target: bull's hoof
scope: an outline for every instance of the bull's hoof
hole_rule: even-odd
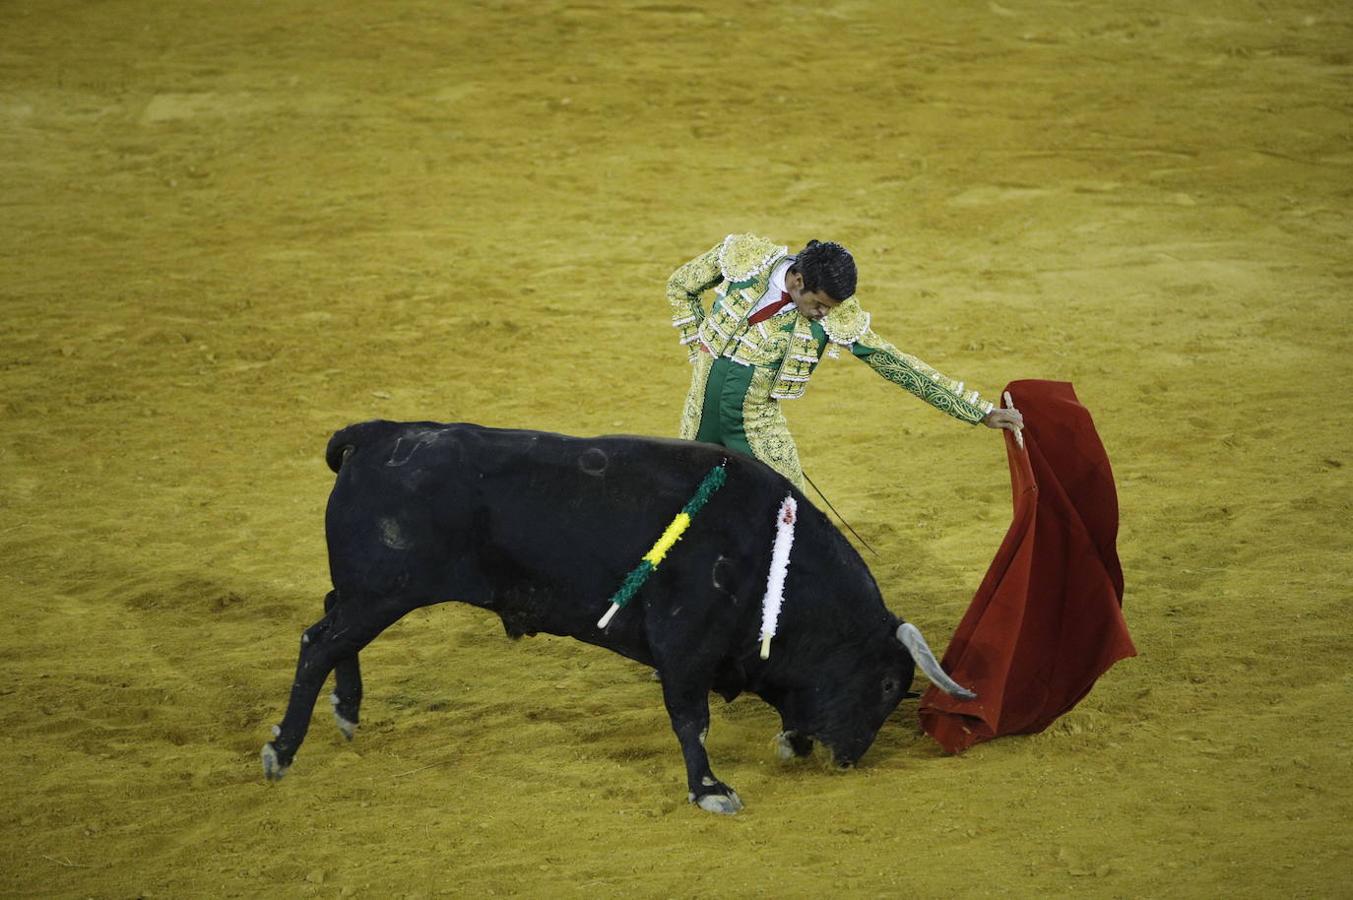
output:
[[[286,775],[290,765],[282,765],[273,744],[269,741],[263,747],[260,755],[266,781],[274,782],[279,781]]]
[[[702,779],[702,787],[705,791],[697,796],[693,791],[688,796],[689,801],[697,804],[700,808],[710,812],[727,815],[733,815],[742,809],[743,805],[737,794],[732,788],[712,777],[707,776]]]
[[[743,805],[736,792],[729,788],[726,794],[711,793],[703,795],[693,801],[704,811],[725,815],[733,815],[743,809]]]
[[[359,722],[346,718],[339,710],[341,701],[336,693],[330,694],[330,701],[333,707],[333,713],[337,726],[346,739],[352,741]]]

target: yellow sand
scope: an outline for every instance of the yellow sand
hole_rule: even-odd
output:
[[[83,897],[416,896],[1347,896],[1353,873],[1350,697],[1350,333],[1353,11],[1343,2],[914,3],[505,2],[11,3],[0,9],[0,587],[5,609],[0,751],[0,893]],[[363,654],[368,696],[357,740],[344,743],[324,704],[287,780],[264,784],[257,752],[284,708],[301,630],[319,618],[327,577],[321,514],[332,479],[321,453],[333,429],[366,418],[460,420],[579,433],[672,434],[687,375],[662,296],[670,269],[736,230],[843,241],[861,261],[860,295],[882,335],[991,397],[1012,378],[1070,379],[1095,416],[1119,477],[1127,616],[1141,655],[1114,668],[1080,707],[1041,736],[998,740],[951,759],[917,730],[914,700],[899,709],[855,772],[774,760],[775,714],[754,697],[713,705],[712,766],[748,803],[735,819],[689,807],[679,753],[650,673],[604,651],[553,638],[507,642],[496,618],[452,605],[410,615]],[[1008,476],[998,435],[949,420],[850,361],[826,364],[790,412],[807,470],[884,558],[871,564],[889,603],[943,649],[1009,522]]]

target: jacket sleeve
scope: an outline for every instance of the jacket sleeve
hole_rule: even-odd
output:
[[[672,315],[672,323],[679,331],[681,344],[687,348],[689,357],[693,360],[698,352],[696,344],[699,326],[705,314],[699,295],[724,281],[720,266],[721,243],[675,270],[668,281],[666,293]]]
[[[976,390],[964,392],[964,383],[948,378],[917,358],[901,351],[867,327],[850,346],[851,352],[884,378],[899,385],[936,408],[970,424],[978,424],[993,408],[993,404],[982,399]]]

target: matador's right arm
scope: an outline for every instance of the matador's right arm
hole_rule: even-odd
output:
[[[672,312],[673,326],[679,330],[681,345],[687,347],[689,358],[693,360],[698,352],[698,328],[705,314],[699,298],[702,293],[714,287],[724,280],[720,266],[721,243],[676,269],[668,280],[666,294]]]

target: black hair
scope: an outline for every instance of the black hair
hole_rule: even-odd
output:
[[[804,290],[811,292],[822,291],[836,301],[841,302],[853,296],[856,290],[857,274],[856,265],[850,253],[841,244],[811,240],[798,255],[792,270],[801,274],[804,281]]]

